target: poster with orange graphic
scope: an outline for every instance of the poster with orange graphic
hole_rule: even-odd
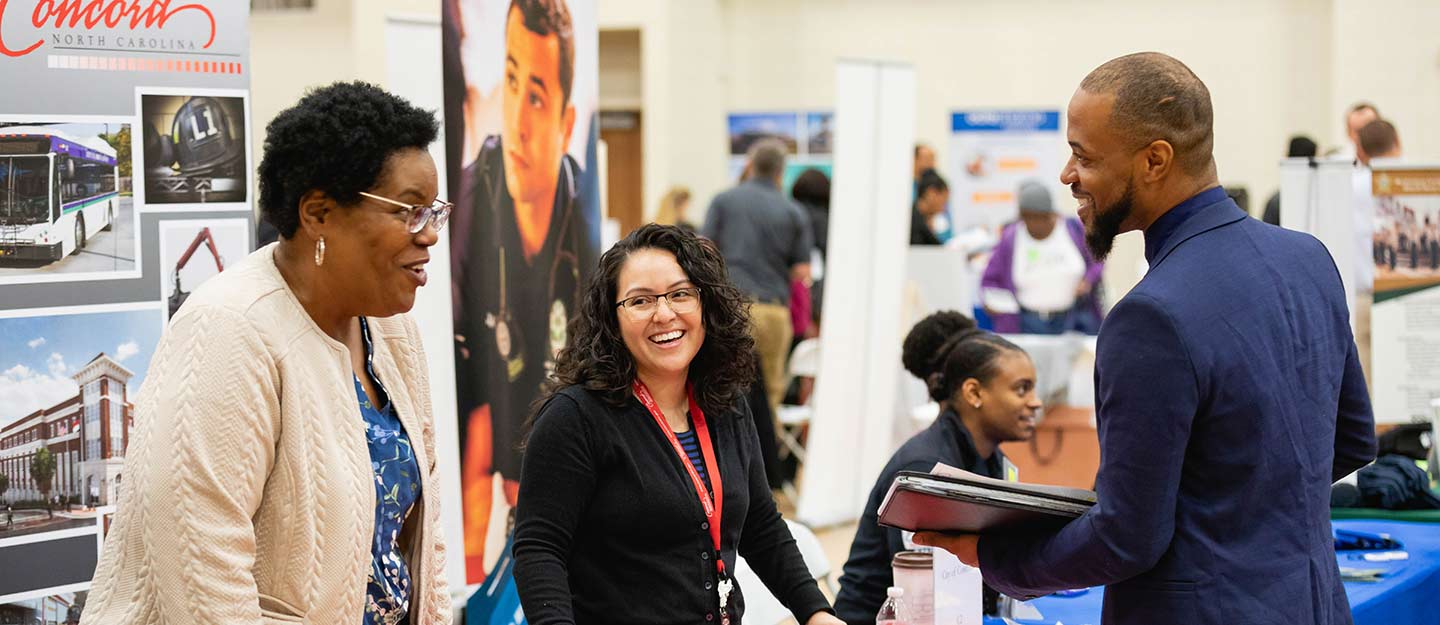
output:
[[[1051,187],[1056,206],[1062,213],[1073,212],[1073,207],[1060,199],[1066,196],[1057,179],[1068,154],[1064,138],[1060,131],[1060,114],[1058,110],[970,110],[952,112],[949,148],[941,171],[950,187],[949,230],[953,234],[977,228],[998,232],[999,227],[1018,218],[1016,191],[1022,180],[1036,179]],[[942,224],[931,224],[936,231],[945,231]]]

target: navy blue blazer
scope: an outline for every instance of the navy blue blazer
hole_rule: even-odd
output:
[[[1252,220],[1218,187],[1195,196],[1166,213],[1145,232],[1148,273],[1102,322],[1096,362],[1097,421],[1102,460],[1096,482],[1098,502],[1088,513],[1052,534],[981,537],[980,564],[986,583],[1010,596],[1028,598],[1059,590],[1105,585],[1103,624],[1351,624],[1351,616],[1335,558],[1329,513],[1330,485],[1375,457],[1374,418],[1348,321],[1346,298],[1334,261],[1315,237]]]

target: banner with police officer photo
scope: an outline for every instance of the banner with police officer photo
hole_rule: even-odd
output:
[[[100,0],[90,1],[0,0],[0,181],[0,397],[0,622],[76,622],[82,613],[107,526],[126,475],[124,468],[135,423],[134,399],[166,323],[166,288],[193,290],[208,276],[198,262],[182,277],[176,256],[203,231],[217,233],[231,261],[250,252],[252,163],[249,157],[249,3],[214,0]],[[162,233],[173,232],[169,246],[181,250],[162,259]],[[183,219],[184,232],[164,225]]]
[[[456,0],[443,3],[445,109],[449,195],[456,200],[450,231],[465,558],[467,583],[484,581],[503,551],[518,486],[523,428],[566,336],[582,287],[598,260],[600,214],[597,168],[598,37],[595,0]]]

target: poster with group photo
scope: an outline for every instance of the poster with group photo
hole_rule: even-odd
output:
[[[1376,167],[1371,176],[1375,210],[1371,257],[1374,264],[1374,301],[1371,314],[1371,337],[1372,395],[1377,422],[1404,423],[1429,420],[1432,412],[1431,402],[1440,397],[1440,166]]]
[[[518,490],[523,429],[542,384],[553,370],[555,355],[567,340],[566,327],[576,311],[581,289],[599,257],[597,35],[594,0],[459,0],[443,4],[445,95],[447,112],[448,193],[456,202],[450,225],[457,403],[459,418],[464,545],[451,547],[464,558],[467,584],[485,581],[503,551]]]
[[[224,262],[238,261],[253,245],[251,127],[248,117],[249,3],[197,0],[182,2],[53,2],[46,0],[9,0],[0,3],[0,155],[0,373],[0,623],[75,623],[82,613],[107,530],[119,514],[131,434],[136,425],[135,400],[165,326],[169,301],[194,289],[209,276],[202,264],[215,250]],[[188,264],[177,259],[198,237],[203,241]],[[197,234],[209,228],[213,246]]]

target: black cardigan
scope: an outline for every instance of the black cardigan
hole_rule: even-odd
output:
[[[621,409],[604,402],[599,395],[572,385],[550,399],[537,416],[523,462],[517,506],[514,547],[515,576],[523,609],[531,625],[566,623],[698,623],[719,622],[713,544],[700,503],[681,461],[646,409],[632,396]],[[722,536],[722,555],[728,572],[733,574],[737,549],[769,589],[802,622],[830,606],[808,571],[792,537],[772,500],[754,425],[742,401],[731,412],[707,416],[724,485]],[[743,588],[732,594],[731,615],[738,619],[744,612]]]

